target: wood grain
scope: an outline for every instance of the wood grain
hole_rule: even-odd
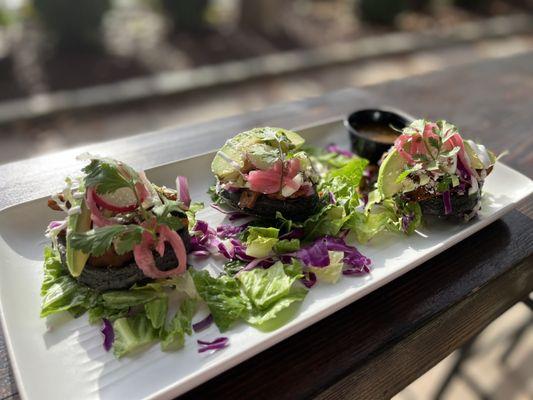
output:
[[[533,288],[533,220],[515,210],[505,217],[395,281],[281,343],[186,394],[185,399],[208,398],[256,399],[339,398],[388,398],[417,377],[482,328]],[[259,125],[297,126],[344,114],[353,109],[385,104],[398,107],[414,115],[447,119],[457,124],[467,136],[477,138],[498,152],[507,148],[512,151],[504,161],[530,177],[533,173],[533,140],[531,134],[533,102],[532,54],[469,65],[441,72],[368,88],[370,94],[354,89],[344,90],[313,99],[275,106],[263,111],[194,126],[167,130],[67,151],[57,154],[0,166],[0,208],[42,196],[60,186],[64,175],[74,171],[80,166],[73,161],[73,156],[84,150],[115,155],[139,167],[146,168],[217,148],[228,137],[241,130]],[[3,338],[0,333],[0,400],[17,397]],[[533,218],[533,203],[530,197],[519,206],[521,211]]]

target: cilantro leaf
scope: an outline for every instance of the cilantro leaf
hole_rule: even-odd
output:
[[[410,173],[417,171],[423,168],[421,164],[415,164],[414,167],[405,170],[396,178],[395,182],[399,184],[400,183],[406,179]]]
[[[175,231],[182,229],[184,225],[181,218],[185,217],[185,214],[176,201],[166,200],[164,204],[153,208],[153,212],[156,216],[158,224],[166,225],[171,229]],[[177,212],[181,215],[178,216],[171,214]]]
[[[121,255],[133,250],[134,246],[142,241],[142,235],[144,230],[142,227],[134,225],[128,225],[128,230],[118,236],[114,242],[114,247],[117,254]]]
[[[121,168],[129,175],[134,173],[131,177],[127,177],[119,171],[118,164],[110,160],[105,160],[93,159],[90,164],[86,166],[83,170],[86,174],[84,181],[86,187],[95,187],[97,192],[101,194],[113,192],[122,187],[129,187],[133,188],[137,174],[134,170],[129,167],[121,164]]]
[[[429,144],[433,147],[438,150],[440,149],[440,145],[439,140],[433,137],[429,137],[428,140]]]
[[[451,157],[458,153],[460,149],[460,147],[459,146],[455,146],[455,147],[448,151],[440,153],[441,156],[447,157]]]
[[[441,181],[437,183],[437,191],[441,193],[445,192],[449,189],[452,184],[452,179],[450,175],[447,175],[443,177]]]
[[[73,248],[80,250],[85,253],[95,256],[101,256],[112,246],[115,239],[117,239],[117,243],[115,249],[119,255],[132,250],[135,244],[140,243],[144,229],[140,226],[136,225],[111,225],[92,229],[83,233],[72,233],[70,237],[70,243]]]

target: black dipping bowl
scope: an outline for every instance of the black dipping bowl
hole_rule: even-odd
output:
[[[366,109],[353,112],[344,119],[344,124],[349,133],[352,149],[352,151],[360,156],[369,160],[371,164],[376,164],[384,153],[391,147],[394,141],[380,141],[376,139],[372,139],[368,133],[362,135],[359,130],[363,127],[370,125],[381,125],[385,128],[392,127],[397,130],[401,130],[414,120],[411,116],[390,110],[374,109]]]

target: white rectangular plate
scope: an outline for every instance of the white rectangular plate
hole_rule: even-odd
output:
[[[115,359],[112,354],[104,352],[99,327],[89,325],[86,316],[75,320],[65,317],[48,321],[39,318],[40,301],[39,292],[42,274],[42,251],[46,243],[43,232],[49,220],[55,219],[54,212],[47,208],[45,199],[17,205],[0,212],[0,310],[7,343],[20,393],[27,399],[132,399],[172,398],[183,393],[327,316],[389,282],[489,224],[502,216],[533,191],[533,182],[528,178],[499,162],[486,182],[480,217],[466,224],[439,222],[423,228],[420,233],[407,237],[396,235],[385,235],[365,246],[357,246],[361,252],[372,259],[374,267],[370,275],[363,277],[345,277],[335,285],[319,284],[310,291],[295,317],[290,323],[271,333],[262,333],[242,323],[229,331],[230,347],[212,355],[198,354],[195,342],[199,338],[212,339],[220,335],[214,325],[205,331],[188,338],[184,349],[171,353],[162,353],[157,345],[133,358]],[[147,173],[150,180],[172,187],[177,174],[189,177],[191,194],[194,200],[210,203],[205,191],[212,183],[210,168],[213,153],[200,156],[151,169]],[[339,120],[300,130],[310,144],[323,145],[333,142],[348,147],[348,138]],[[198,217],[214,224],[222,221],[222,215],[209,207]],[[219,270],[223,260],[207,261],[207,268]]]

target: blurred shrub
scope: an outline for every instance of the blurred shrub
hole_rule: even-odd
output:
[[[100,28],[104,14],[110,7],[110,0],[31,0],[34,8],[47,29],[54,38],[57,46],[61,49],[101,49],[101,43]]]
[[[174,31],[192,31],[192,32],[205,30],[207,26],[206,17],[206,11],[209,5],[209,0],[160,0],[160,3],[164,12],[172,20]]]
[[[359,15],[363,21],[375,24],[393,26],[397,16],[408,9],[408,4],[406,0],[361,0],[357,3],[359,10]]]
[[[485,13],[485,12],[489,11],[494,2],[491,0],[454,0],[454,4],[459,7],[469,11]]]

